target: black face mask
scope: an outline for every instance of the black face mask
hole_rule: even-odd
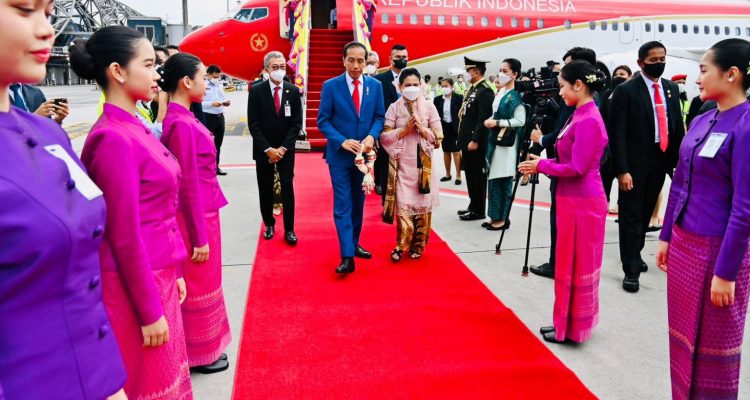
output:
[[[665,69],[666,63],[662,62],[650,64],[644,63],[642,68],[644,73],[650,77],[655,79],[660,78],[663,74]]]
[[[407,60],[405,59],[394,59],[393,62],[394,67],[400,70],[406,68],[407,64]]]
[[[618,86],[626,81],[627,79],[623,77],[617,76],[612,78],[612,88],[613,90]]]

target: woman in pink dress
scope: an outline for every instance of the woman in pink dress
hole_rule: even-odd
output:
[[[221,283],[222,279],[221,237],[219,209],[227,204],[218,182],[216,174],[216,150],[211,133],[190,111],[190,103],[202,102],[206,89],[206,68],[197,57],[186,53],[180,53],[173,56],[164,64],[163,75],[159,85],[171,96],[164,122],[161,141],[176,157],[182,171],[182,180],[180,184],[178,222],[186,250],[192,257],[183,263],[183,272],[189,292],[182,308],[183,319],[189,364],[194,372],[213,373],[225,370],[230,366],[223,352],[231,340],[231,336]]]
[[[431,210],[438,205],[439,193],[435,172],[432,168],[433,152],[442,139],[442,129],[438,112],[433,103],[427,100],[424,96],[419,72],[413,68],[403,69],[399,77],[399,81],[402,97],[391,105],[386,113],[383,133],[380,137],[381,144],[390,156],[388,178],[383,217],[385,222],[392,223],[395,218],[397,222],[397,245],[391,254],[391,261],[398,262],[403,256],[403,252],[408,249],[410,258],[416,259],[420,258],[428,241],[431,228]]]
[[[103,112],[88,136],[82,152],[82,160],[92,179],[102,190],[107,207],[104,241],[100,250],[102,274],[103,300],[121,351],[127,374],[124,390],[129,399],[192,399],[192,393],[180,305],[186,294],[179,266],[187,258],[176,220],[179,183],[181,178],[180,167],[175,158],[135,116],[137,100],[151,100],[156,90],[159,77],[155,70],[155,57],[152,45],[140,32],[121,26],[100,28],[88,41],[78,41],[71,49],[71,66],[77,75],[85,79],[96,79],[106,95]]]
[[[603,87],[605,77],[588,62],[579,60],[566,65],[559,76],[560,94],[568,106],[575,106],[576,110],[558,136],[556,145],[557,160],[541,159],[536,156],[520,165],[518,169],[526,175],[539,172],[559,178],[556,192],[558,239],[556,248],[555,299],[553,318],[553,326],[540,328],[545,341],[559,343],[569,340],[579,342],[588,340],[598,322],[598,292],[604,244],[607,203],[600,174],[600,161],[608,141],[605,127],[598,109],[593,99],[593,93]]]

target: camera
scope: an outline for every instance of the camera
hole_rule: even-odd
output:
[[[553,130],[557,118],[561,107],[561,101],[559,97],[560,84],[557,78],[557,74],[548,66],[540,68],[538,75],[536,69],[532,68],[521,74],[528,80],[518,80],[515,85],[516,90],[522,93],[524,102],[530,106],[531,110],[531,116],[528,120],[525,131],[525,137],[529,139],[531,131],[538,125],[543,132],[549,132]]]

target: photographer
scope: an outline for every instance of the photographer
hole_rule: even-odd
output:
[[[535,144],[535,150],[546,149],[548,158],[555,158],[554,147],[560,131],[576,109],[575,105],[571,105],[563,104],[559,113],[553,130],[546,134],[544,134],[538,125],[531,133],[531,139]],[[557,222],[555,192],[557,181],[556,177],[550,177],[550,190],[552,194],[550,211],[551,237],[551,242],[549,262],[538,266],[531,266],[530,271],[537,275],[550,278],[554,278],[555,274],[555,253],[557,237]],[[587,62],[594,66],[596,63],[596,53],[591,49],[580,47],[574,47],[563,56],[563,60],[566,65],[576,60],[582,60]],[[595,102],[598,104],[598,96],[593,92]]]
[[[63,120],[69,115],[69,107],[67,99],[61,99],[47,100],[43,92],[38,88],[32,85],[15,83],[11,85],[9,89],[10,100],[12,105],[24,110],[46,118],[53,118],[58,124],[62,124]]]

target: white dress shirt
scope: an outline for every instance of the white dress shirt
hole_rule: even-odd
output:
[[[651,99],[652,107],[654,111],[655,142],[656,143],[660,143],[660,136],[658,118],[655,101],[655,90],[653,86],[655,82],[645,76],[642,75],[644,82],[648,88]],[[660,91],[662,99],[665,109],[665,113],[667,117],[667,122],[669,116],[667,104],[667,98],[663,84],[660,79],[655,83],[659,83],[660,87]]]
[[[443,95],[444,104],[443,107],[443,121],[447,123],[451,123],[452,122],[451,113],[451,106],[452,94],[450,97],[446,97],[446,95]]]
[[[362,105],[362,103],[363,97],[365,89],[364,88],[364,81],[363,76],[361,76],[357,79],[359,82],[359,91],[360,109]],[[355,86],[353,85],[354,79],[347,73],[345,75],[349,90],[351,96],[352,95],[353,96]]]
[[[223,83],[219,82],[218,84],[215,84],[209,80],[207,83],[206,93],[202,102],[203,112],[209,114],[216,115],[220,115],[224,113],[224,106],[214,107],[213,102],[217,101],[221,103],[226,102]]]
[[[273,99],[274,95],[275,88],[279,86],[279,90],[278,92],[279,94],[280,104],[283,105],[283,81],[277,85],[276,83],[269,79],[271,98]]]

